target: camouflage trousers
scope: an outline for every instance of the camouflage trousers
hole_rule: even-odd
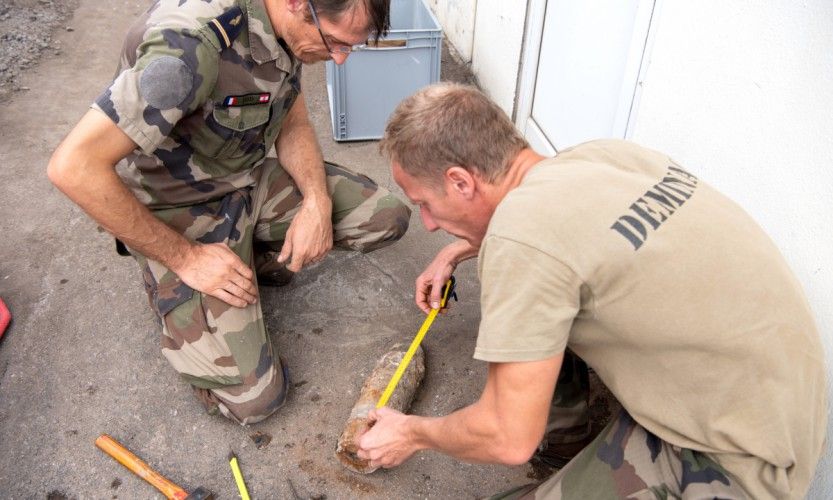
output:
[[[490,497],[491,500],[574,499],[588,500],[621,498],[662,500],[671,499],[740,499],[748,497],[722,467],[704,453],[674,446],[660,439],[635,422],[624,409],[580,452],[553,476],[539,484],[530,484]],[[548,428],[548,442],[553,443],[573,443],[588,438],[590,431],[589,408],[588,404],[589,380],[585,363],[568,350],[565,355],[555,392]]]
[[[161,346],[162,353],[183,378],[193,386],[198,397],[210,413],[218,412],[241,424],[258,422],[276,411],[284,401],[289,387],[287,374],[273,348],[265,329],[260,302],[243,308],[233,307],[214,297],[194,291],[163,265],[133,252],[141,267],[150,303],[162,326]],[[274,271],[274,259],[302,200],[301,194],[291,177],[278,164],[276,159],[268,158],[261,168],[260,181],[256,186],[229,193],[223,198],[199,205],[158,210],[153,214],[190,240],[206,244],[221,242],[226,244],[252,269]],[[399,239],[407,229],[411,210],[398,199],[366,177],[328,162],[325,166],[328,187],[333,203],[334,247],[365,252],[385,246]],[[258,255],[258,249],[267,251],[268,256]]]
[[[567,348],[564,355],[551,406],[546,429],[546,442],[541,445],[551,444],[564,444],[579,443],[587,439],[591,432],[591,424],[589,416],[589,396],[590,386],[588,368],[584,361]]]

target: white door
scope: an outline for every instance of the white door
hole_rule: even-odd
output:
[[[638,98],[641,78],[645,70],[653,16],[657,0],[530,0],[527,20],[526,39],[523,57],[516,124],[533,147],[542,154],[552,154],[564,148],[595,138],[627,138]]]

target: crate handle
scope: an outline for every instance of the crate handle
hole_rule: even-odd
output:
[[[365,45],[362,45],[362,50],[378,49],[391,48],[399,48],[407,46],[407,39],[382,39],[384,40],[373,41],[369,40]]]

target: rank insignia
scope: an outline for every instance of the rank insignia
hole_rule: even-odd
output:
[[[224,107],[232,107],[245,106],[270,103],[271,93],[256,93],[254,94],[249,94],[237,96],[228,96],[223,99],[221,105]]]

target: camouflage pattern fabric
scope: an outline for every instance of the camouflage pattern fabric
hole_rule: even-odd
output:
[[[244,424],[257,422],[274,412],[286,398],[287,380],[280,360],[276,357],[264,326],[260,302],[243,308],[235,308],[216,298],[196,292],[183,283],[178,276],[159,263],[137,255],[143,274],[151,306],[159,318],[162,328],[162,352],[171,364],[197,391],[198,396],[210,412],[219,411],[228,418]],[[253,242],[265,242],[279,248],[294,214],[298,211],[302,198],[292,178],[279,166],[276,158],[270,156],[259,171],[262,179],[255,188],[246,188],[228,194],[219,200],[197,205],[156,210],[155,215],[191,240],[203,243],[224,242],[245,262],[254,268]],[[326,164],[327,182],[333,202],[334,243],[337,247],[365,252],[379,248],[398,240],[407,230],[411,210],[367,177],[333,164]]]
[[[654,500],[679,499],[743,499],[748,497],[728,473],[706,454],[673,446],[647,431],[633,420],[623,409],[618,416],[581,452],[554,476],[540,484],[525,485],[489,498],[493,500],[574,499],[587,500],[620,498]]]
[[[545,440],[542,444],[542,448],[554,444],[564,444],[581,442],[589,437],[591,430],[591,424],[589,416],[589,375],[587,365],[568,348],[564,355],[551,406],[547,424]]]
[[[278,136],[283,120],[299,94],[301,65],[276,37],[261,0],[159,0],[128,30],[115,80],[96,100],[93,107],[104,113],[140,147],[119,164],[119,176],[142,203],[151,208],[163,208],[205,202],[254,184],[255,176],[252,169],[263,162]]]

